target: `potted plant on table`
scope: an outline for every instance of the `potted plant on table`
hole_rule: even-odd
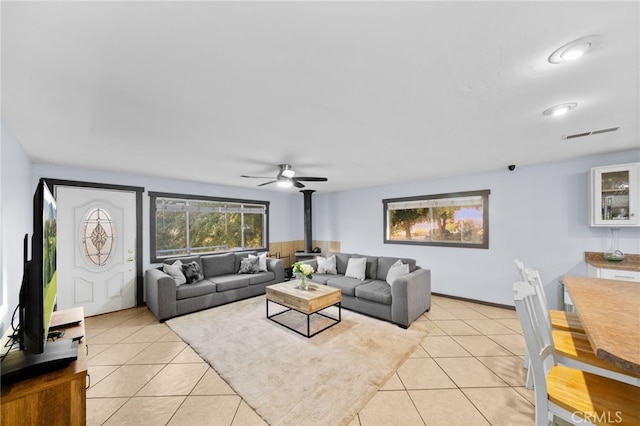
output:
[[[302,290],[307,290],[308,288],[307,278],[309,279],[313,278],[314,272],[312,265],[299,261],[293,264],[293,272],[300,281],[298,288]]]

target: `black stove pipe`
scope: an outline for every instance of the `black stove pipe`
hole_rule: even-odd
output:
[[[312,195],[316,190],[302,190],[299,192],[303,193],[304,199],[304,253],[312,253]]]

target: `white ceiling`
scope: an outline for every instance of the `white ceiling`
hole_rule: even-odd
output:
[[[276,176],[278,163],[290,163],[299,175],[329,177],[327,183],[310,183],[306,187],[326,192],[505,168],[509,164],[526,165],[592,154],[638,148],[640,139],[640,2],[628,2],[294,2],[168,2],[14,2],[2,1],[2,118],[34,161],[254,188],[261,180],[242,179],[240,175]],[[556,48],[575,39],[594,34],[601,36],[600,43],[579,61],[552,66],[546,59]],[[562,118],[541,115],[548,106],[575,101],[579,107]],[[563,135],[620,126],[617,132],[568,140]],[[263,189],[283,190],[271,184]]]

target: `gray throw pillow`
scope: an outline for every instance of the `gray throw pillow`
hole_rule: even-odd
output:
[[[238,274],[253,274],[259,272],[259,257],[250,257],[241,259],[240,270],[239,268]]]
[[[181,265],[183,272],[186,279],[186,283],[189,284],[201,281],[205,278],[199,264],[194,261],[189,263]]]

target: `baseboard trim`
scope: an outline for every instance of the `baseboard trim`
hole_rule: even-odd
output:
[[[432,292],[432,295],[464,301],[476,303],[485,305],[495,307],[512,310],[516,311],[515,310],[515,306],[506,305],[473,299],[450,295],[439,293]]]

